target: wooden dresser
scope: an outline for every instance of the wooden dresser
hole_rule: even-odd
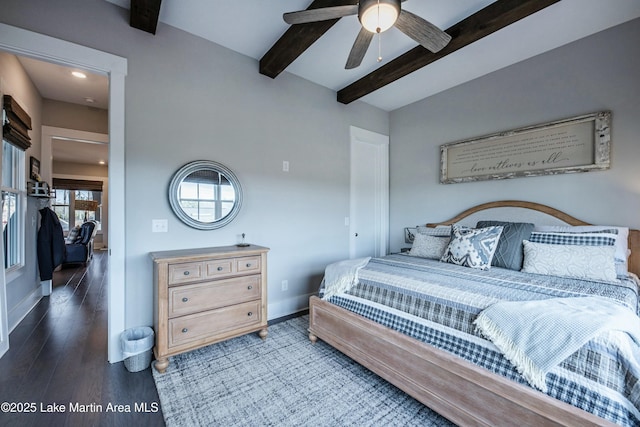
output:
[[[245,247],[231,246],[156,252],[150,254],[153,261],[154,293],[154,320],[156,343],[154,350],[156,361],[154,365],[157,371],[164,372],[169,364],[169,357],[178,354],[244,334],[257,331],[262,339],[267,338],[267,248],[254,245]]]

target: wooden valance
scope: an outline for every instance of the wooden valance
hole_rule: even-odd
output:
[[[3,101],[3,105],[6,115],[6,120],[3,126],[3,138],[14,145],[23,150],[27,150],[31,145],[31,143],[28,131],[32,129],[31,120],[30,116],[22,109],[12,96],[8,95],[4,95]]]
[[[82,180],[70,179],[57,178],[53,178],[53,189],[70,190],[95,191],[103,191],[103,181]]]

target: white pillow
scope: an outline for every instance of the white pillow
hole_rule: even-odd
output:
[[[450,240],[450,236],[444,237],[434,236],[420,233],[416,233],[411,250],[409,251],[408,255],[425,258],[434,259],[440,259],[448,245]]]
[[[617,277],[614,258],[615,246],[558,245],[554,244],[534,243],[525,239],[524,243],[524,251],[523,272],[601,281],[615,281]]]
[[[615,247],[616,247],[615,254],[614,256],[617,261],[627,263],[628,257],[630,253],[628,246],[629,227],[605,226],[596,225],[578,226],[552,226],[536,225],[534,231],[570,232],[590,232],[617,229],[617,235]]]

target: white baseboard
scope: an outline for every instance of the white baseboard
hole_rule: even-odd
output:
[[[309,308],[309,297],[316,294],[311,293],[298,296],[275,303],[268,303],[268,320],[275,319],[299,312]]]
[[[38,286],[8,313],[8,326],[9,332],[12,332],[13,330],[27,315],[36,305],[42,297],[42,288]]]

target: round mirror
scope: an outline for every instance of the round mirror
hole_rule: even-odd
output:
[[[238,179],[228,168],[217,162],[201,160],[192,162],[185,165],[174,174],[169,187],[169,200],[174,213],[186,224],[196,229],[209,230],[219,228],[231,222],[238,213],[242,203],[242,190]]]

